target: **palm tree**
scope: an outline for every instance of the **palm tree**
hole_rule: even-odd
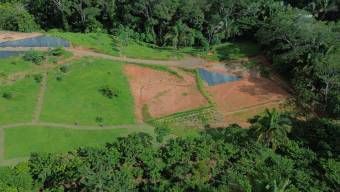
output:
[[[251,128],[254,132],[257,138],[257,141],[260,142],[264,143],[267,147],[271,147],[274,150],[276,150],[277,146],[281,144],[286,143],[288,140],[287,134],[290,130],[291,128],[290,124],[291,124],[289,119],[287,116],[283,115],[275,109],[270,110],[266,109],[265,111],[265,115],[256,119]]]

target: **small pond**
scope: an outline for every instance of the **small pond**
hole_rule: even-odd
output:
[[[0,58],[5,58],[15,56],[20,55],[24,53],[23,51],[0,51]]]
[[[237,81],[241,80],[241,77],[229,75],[227,75],[220,73],[209,71],[205,69],[201,68],[198,71],[201,78],[210,86],[212,86],[229,82]]]
[[[13,41],[9,41],[0,43],[0,47],[70,47],[70,43],[69,42],[62,39],[57,38],[48,36],[39,36],[37,37],[36,37],[24,39]]]

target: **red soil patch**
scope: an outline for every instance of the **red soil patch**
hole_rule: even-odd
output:
[[[136,115],[139,120],[143,120],[143,106],[147,105],[149,113],[153,117],[160,117],[187,110],[197,108],[208,103],[207,101],[197,89],[195,77],[192,76],[184,72],[178,71],[183,78],[181,79],[173,75],[166,72],[154,70],[150,68],[129,64],[124,66],[124,70],[128,77],[131,89],[135,99]]]
[[[42,35],[39,33],[25,33],[15,32],[11,32],[3,31],[5,32],[0,32],[0,42],[9,41],[11,41],[23,39],[30,38]]]
[[[268,103],[280,101],[287,99],[289,95],[280,85],[281,83],[277,77],[273,77],[269,79],[260,77],[255,77],[248,71],[240,69],[235,68],[227,69],[224,67],[219,65],[215,65],[208,68],[208,70],[229,74],[237,75],[242,76],[242,80],[233,82],[226,83],[210,87],[206,86],[208,91],[212,96],[217,105],[217,109],[221,112],[224,117],[224,119],[227,126],[230,123],[238,123],[242,125],[246,125],[247,119],[252,116],[256,114],[261,111],[256,110],[252,110],[262,105],[264,106],[269,104]],[[231,113],[239,111],[243,112],[248,109],[254,111],[247,117],[242,117],[232,118]]]

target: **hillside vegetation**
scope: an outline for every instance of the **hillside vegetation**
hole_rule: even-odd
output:
[[[287,110],[268,109],[250,119],[246,130],[235,124],[214,130],[209,123],[204,124],[204,128],[183,130],[179,127],[173,127],[157,122],[165,119],[152,119],[147,107],[143,107],[143,114],[150,124],[136,124],[134,102],[128,79],[122,71],[123,63],[85,57],[80,60],[69,55],[62,58],[72,60],[59,64],[61,58],[45,53],[30,51],[20,57],[6,59],[0,62],[0,143],[0,163],[14,165],[0,168],[0,191],[117,191],[254,192],[340,192],[340,35],[340,0],[333,0],[125,0],[107,0],[103,1],[89,0],[1,0],[0,5],[0,29],[24,32],[43,32],[70,41],[73,47],[100,52],[108,57],[165,60],[181,63],[186,56],[194,55],[219,64],[236,59],[247,68],[257,67],[257,63],[242,61],[256,56],[264,60],[265,75],[278,74],[285,80],[281,83],[277,78],[266,78],[272,85],[285,84],[293,98],[289,101],[296,108]],[[179,70],[157,65],[144,65],[160,72],[168,72],[179,77],[179,73],[195,73],[192,69]],[[205,121],[205,111],[197,109],[171,114],[168,118],[183,115],[200,114]],[[197,78],[197,87],[210,102],[209,109],[214,107],[204,89],[203,83]],[[243,86],[235,97],[242,96],[248,87]],[[18,75],[17,81],[11,81],[12,74]],[[255,96],[258,88],[250,91]]]

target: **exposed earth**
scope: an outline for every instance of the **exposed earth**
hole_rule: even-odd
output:
[[[36,94],[34,109],[31,113],[32,120],[9,123],[0,122],[0,163],[6,164],[16,162],[5,158],[6,151],[5,147],[5,130],[29,126],[36,126],[57,127],[72,130],[86,130],[127,128],[131,131],[137,130],[141,127],[150,130],[150,125],[145,124],[149,123],[154,127],[153,120],[171,119],[170,123],[174,123],[182,129],[197,127],[224,127],[232,123],[236,123],[242,126],[248,126],[248,118],[260,113],[267,107],[279,108],[282,103],[290,97],[285,87],[285,83],[274,73],[270,71],[269,76],[263,76],[258,68],[246,68],[244,63],[255,62],[268,68],[268,64],[262,56],[246,57],[235,60],[214,62],[188,55],[181,60],[148,60],[109,55],[78,47],[72,47],[65,50],[73,53],[73,56],[54,63],[45,63],[26,70],[18,71],[7,75],[5,79],[0,79],[3,85],[8,86],[33,75],[42,74],[39,90]],[[101,117],[95,118],[99,125],[85,125],[41,121],[41,114],[49,84],[48,79],[48,74],[59,67],[84,58],[98,58],[113,61],[119,61],[122,65],[121,73],[126,76],[130,87],[126,87],[124,91],[131,92],[134,102],[134,109],[136,120],[136,124],[112,125],[101,124]],[[241,77],[239,81],[228,82],[213,86],[208,86],[198,75],[194,70],[201,68],[214,72]],[[39,33],[20,33],[6,32],[0,34],[0,41],[17,40],[39,36]],[[0,48],[0,50],[19,51],[26,51],[32,48],[7,48]],[[198,122],[196,116],[210,117]],[[50,49],[43,47],[34,49],[45,51]],[[89,105],[93,102],[88,100]]]

